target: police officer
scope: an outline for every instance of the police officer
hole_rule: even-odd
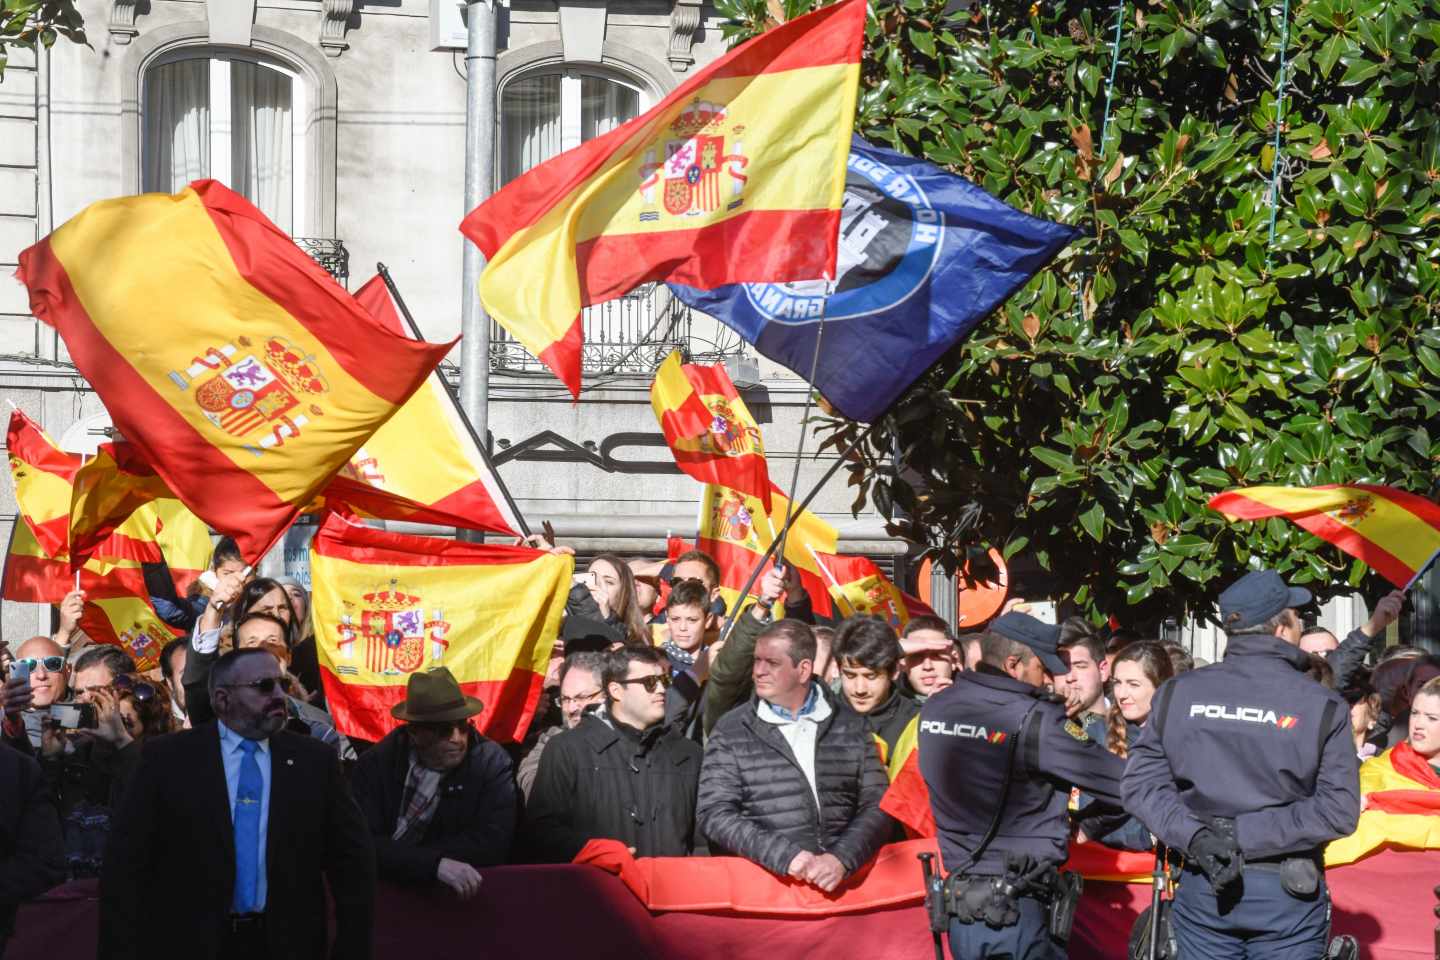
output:
[[[1079,892],[1077,879],[1056,870],[1067,858],[1069,833],[1068,802],[1072,783],[1118,808],[1123,762],[1092,740],[1078,723],[1066,717],[1064,703],[1046,689],[1052,678],[1069,670],[1057,653],[1059,629],[1020,612],[999,616],[980,638],[981,659],[975,671],[959,673],[950,687],[932,696],[921,710],[919,726],[919,765],[929,790],[943,861],[950,874],[944,885],[952,956],[969,960],[994,957],[1041,960],[1064,957],[1068,926]]]
[[[1309,657],[1297,647],[1302,626],[1294,608],[1311,601],[1307,589],[1289,587],[1276,572],[1251,571],[1220,594],[1219,607],[1228,642],[1224,662],[1176,676],[1157,691],[1148,722],[1131,753],[1122,786],[1124,805],[1164,843],[1189,855],[1172,908],[1172,924],[1184,960],[1310,960],[1323,956],[1328,939],[1329,901],[1324,881],[1322,851],[1327,842],[1353,833],[1360,813],[1358,767],[1346,701],[1305,674]]]

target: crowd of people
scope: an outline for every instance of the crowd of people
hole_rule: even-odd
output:
[[[324,881],[333,897],[337,956],[366,956],[377,880],[460,900],[484,895],[481,869],[508,863],[568,863],[593,839],[617,840],[637,856],[736,855],[818,891],[833,892],[906,829],[880,808],[909,740],[918,743],[945,863],[956,879],[949,936],[957,957],[1062,955],[1020,949],[1043,934],[1059,880],[1013,884],[1011,900],[997,906],[990,880],[1016,873],[1012,855],[1024,855],[1037,876],[1053,877],[1072,841],[1143,851],[1166,845],[1191,853],[1211,880],[1239,858],[1286,854],[1212,796],[1213,777],[1157,773],[1199,763],[1224,771],[1216,739],[1185,724],[1209,710],[1203,696],[1178,713],[1176,703],[1205,684],[1242,685],[1269,671],[1294,688],[1287,714],[1329,704],[1351,765],[1404,743],[1440,767],[1440,660],[1418,648],[1382,644],[1404,601],[1399,591],[1380,600],[1368,622],[1343,640],[1302,622],[1295,591],[1271,600],[1255,623],[1245,584],[1229,607],[1230,654],[1212,673],[1180,646],[1072,617],[1055,627],[1015,610],[957,636],[943,619],[919,615],[901,626],[865,615],[819,622],[795,571],[773,567],[734,612],[724,608],[717,563],[700,550],[655,562],[599,556],[576,578],[534,721],[522,743],[498,745],[478,733],[472,720],[485,709],[442,667],[411,675],[394,732],[373,744],[337,732],[321,688],[309,596],[298,582],[251,577],[232,541],[215,548],[209,577],[189,595],[154,597],[157,611],[185,635],[164,647],[157,669],[143,673],[121,648],[90,643],[78,629],[83,595],[65,597],[56,633],[19,643],[4,685],[0,785],[0,956],[19,902],[68,879],[100,878],[102,956],[156,956],[145,898],[162,887],[173,902],[171,940],[192,957],[317,957],[325,938]],[[1300,756],[1293,774],[1308,799],[1355,772],[1307,774]],[[1249,793],[1257,809],[1283,809],[1298,799],[1277,788]],[[1349,801],[1339,795],[1326,822],[1342,830]]]

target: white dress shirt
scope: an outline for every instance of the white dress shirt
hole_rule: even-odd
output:
[[[256,905],[257,912],[263,911],[266,903],[267,887],[267,863],[266,852],[268,833],[268,818],[272,780],[270,746],[267,740],[256,741],[258,746],[254,756],[260,771],[262,782],[262,793],[259,828],[259,846],[257,866],[258,875]],[[227,787],[229,805],[233,822],[241,763],[245,755],[241,745],[244,739],[229,728],[221,721],[217,720],[222,758]]]

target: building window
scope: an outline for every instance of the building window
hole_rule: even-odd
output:
[[[142,190],[174,193],[193,180],[208,177],[222,182],[251,201],[279,227],[294,235],[304,235],[311,225],[305,222],[309,203],[307,124],[309,91],[300,74],[272,61],[220,51],[188,49],[145,70],[141,109],[143,130],[141,148]]]
[[[640,88],[610,77],[569,71],[546,71],[527,74],[506,84],[501,94],[501,184],[507,183],[541,162],[609,131],[638,115],[642,109]]]

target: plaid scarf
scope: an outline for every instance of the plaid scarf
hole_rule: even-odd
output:
[[[414,843],[419,841],[436,811],[440,782],[443,775],[442,771],[432,770],[422,766],[412,754],[402,799],[401,809],[391,840],[400,841],[410,837]]]

